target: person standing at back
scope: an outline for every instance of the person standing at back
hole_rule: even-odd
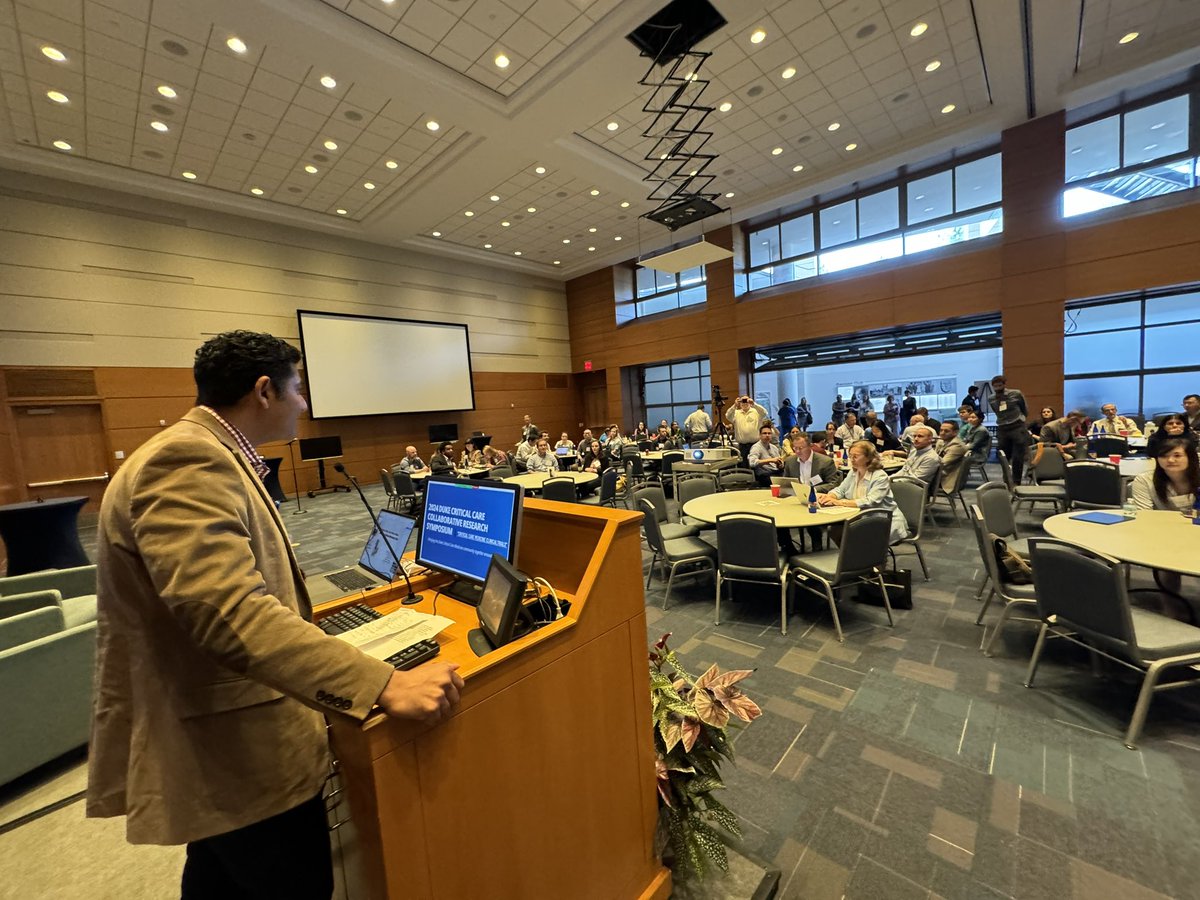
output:
[[[814,419],[806,397],[802,397],[799,405],[797,409],[797,426],[803,431],[807,431],[813,423]]]
[[[452,664],[432,663],[402,673],[311,624],[312,607],[283,522],[261,481],[267,470],[254,446],[295,437],[297,417],[306,410],[294,347],[270,335],[236,331],[214,336],[195,353],[196,406],[178,422],[152,437],[126,460],[105,492],[98,523],[98,627],[87,797],[88,817],[126,816],[127,839],[134,844],[188,844],[181,891],[183,898],[247,897],[330,898],[333,888],[330,842],[321,790],[331,770],[325,715],[365,719],[377,703],[389,715],[434,723],[453,709],[464,683]]]
[[[998,374],[991,381],[992,395],[988,403],[997,417],[997,448],[1006,454],[1010,462],[1014,483],[1020,485],[1023,475],[1026,455],[1029,444],[1029,437],[1025,422],[1028,413],[1026,400],[1021,391],[1006,388],[1006,377]]]
[[[844,421],[847,409],[847,405],[841,394],[837,394],[831,408],[832,420],[836,427],[840,427]]]
[[[710,433],[712,429],[712,420],[706,411],[703,403],[697,405],[697,409],[687,416],[684,422],[685,439],[690,441],[693,435],[706,434]]]
[[[742,395],[725,411],[725,418],[732,428],[734,440],[738,445],[743,462],[747,462],[750,449],[758,439],[760,427],[769,417],[766,409],[753,401],[748,395]]]
[[[779,429],[784,434],[790,432],[797,422],[797,413],[796,409],[792,404],[789,398],[785,398],[778,412],[778,417]]]
[[[911,390],[906,389],[901,403],[900,416],[900,421],[904,423],[910,423],[912,416],[917,414],[918,403]]]

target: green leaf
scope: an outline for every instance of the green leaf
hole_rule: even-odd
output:
[[[696,795],[719,789],[723,789],[725,786],[719,778],[708,776],[709,777],[702,776],[691,780],[687,787],[687,793],[691,795]]]

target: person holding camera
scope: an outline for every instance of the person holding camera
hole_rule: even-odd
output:
[[[732,428],[734,440],[738,445],[743,464],[748,463],[750,449],[758,441],[760,428],[768,418],[768,412],[764,407],[756,403],[748,395],[741,395],[725,412],[725,419]]]

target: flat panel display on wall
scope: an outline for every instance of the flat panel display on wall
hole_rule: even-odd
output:
[[[467,325],[299,310],[297,314],[312,417],[316,419],[415,412],[460,411],[474,408],[473,385]]]

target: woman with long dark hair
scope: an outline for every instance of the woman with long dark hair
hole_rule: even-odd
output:
[[[1184,437],[1195,445],[1197,441],[1197,435],[1190,427],[1186,414],[1182,413],[1170,413],[1147,425],[1147,452],[1152,458],[1156,455],[1154,450],[1161,442],[1171,437]]]
[[[1131,491],[1131,498],[1134,505],[1142,509],[1176,510],[1183,511],[1191,509],[1200,488],[1200,463],[1195,442],[1183,436],[1169,436],[1158,442],[1152,455],[1155,461],[1155,469],[1143,473],[1133,480]]]
[[[879,453],[889,450],[902,450],[902,445],[898,438],[893,434],[884,421],[876,420],[870,424],[870,432],[866,438],[873,443]]]

